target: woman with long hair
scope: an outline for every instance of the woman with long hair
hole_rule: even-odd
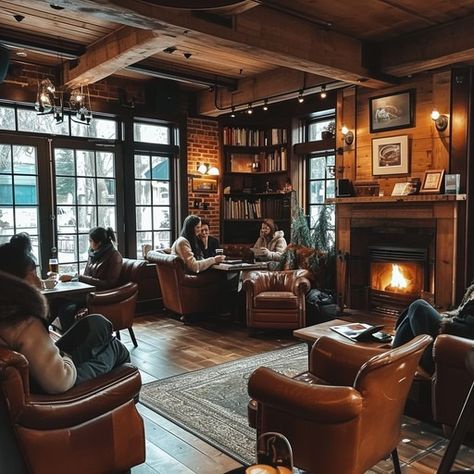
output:
[[[253,247],[252,250],[256,256],[262,260],[270,260],[279,261],[287,246],[287,243],[284,237],[284,231],[279,230],[273,219],[267,218],[262,221],[259,237]]]
[[[171,252],[181,257],[186,265],[187,270],[194,273],[198,273],[203,271],[215,264],[221,263],[226,257],[222,255],[207,258],[203,258],[202,250],[199,244],[198,237],[201,231],[201,219],[195,215],[189,215],[184,220],[179,238],[172,244]]]
[[[38,290],[42,286],[36,272],[36,263],[31,251],[31,242],[27,234],[19,234],[12,237],[10,242],[0,245],[0,307],[0,345],[22,353],[29,362],[29,370],[34,382],[41,391],[52,394],[65,392],[73,386],[107,372],[116,366],[130,360],[128,350],[112,335],[112,323],[100,315],[91,315],[79,321],[61,338],[55,344],[49,335],[47,318],[48,308],[46,300]]]

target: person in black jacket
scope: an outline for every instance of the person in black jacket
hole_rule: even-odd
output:
[[[459,306],[454,310],[445,312],[441,314],[426,301],[419,299],[410,304],[408,308],[401,313],[396,324],[396,331],[392,346],[397,348],[412,339],[416,336],[422,334],[429,334],[434,338],[441,333],[446,333],[470,339],[474,339],[474,283],[467,289]],[[434,362],[432,356],[433,343],[425,349],[420,362],[420,366],[431,375],[434,371]]]
[[[205,219],[201,219],[201,231],[199,235],[199,244],[204,258],[207,258],[216,256],[216,249],[219,248],[219,241],[215,238],[209,235],[210,233],[210,222]]]

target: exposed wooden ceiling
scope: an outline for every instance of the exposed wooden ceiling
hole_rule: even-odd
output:
[[[140,72],[130,72],[130,66],[147,69],[147,78],[151,72],[182,76],[196,89],[201,89],[199,105],[201,114],[216,115],[218,111],[206,84],[222,84],[229,87],[219,87],[218,100],[225,108],[237,103],[254,102],[269,95],[297,90],[301,88],[337,81],[379,88],[396,82],[400,77],[457,63],[474,61],[474,0],[347,0],[343,3],[332,0],[207,0],[3,0],[0,4],[0,43],[30,51],[36,46],[36,51],[21,59],[60,65],[66,58],[79,58],[66,66],[64,73],[69,86],[93,82],[116,73],[140,78]]]

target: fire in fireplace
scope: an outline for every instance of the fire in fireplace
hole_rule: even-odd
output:
[[[384,246],[370,246],[369,251],[370,272],[369,299],[369,307],[374,311],[385,314],[395,316],[410,303],[420,297],[421,293],[425,288],[428,268],[427,263],[427,249],[420,249]]]

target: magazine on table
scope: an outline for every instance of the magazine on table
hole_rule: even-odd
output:
[[[347,324],[334,326],[330,327],[330,329],[343,336],[355,341],[372,340],[373,336],[380,331],[383,327],[383,325],[372,325],[364,323],[349,323]],[[376,339],[383,340],[378,338],[376,338]]]

